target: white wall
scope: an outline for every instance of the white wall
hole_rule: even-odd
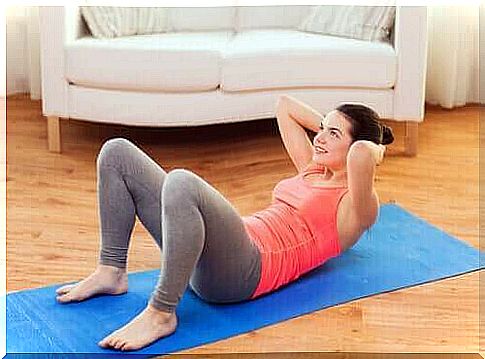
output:
[[[9,6],[6,10],[6,30],[7,28],[6,41],[7,59],[6,63],[7,69],[6,87],[7,95],[14,93],[31,93],[31,98],[36,99],[41,99],[40,76],[39,40],[38,19],[38,8],[31,6]]]

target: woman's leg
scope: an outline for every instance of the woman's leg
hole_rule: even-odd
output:
[[[161,272],[157,286],[149,302],[156,308],[168,312],[173,312],[190,282],[192,289],[201,297],[207,301],[223,303],[246,300],[252,295],[258,283],[261,269],[261,261],[258,249],[248,236],[240,215],[228,200],[211,185],[194,173],[183,169],[178,169],[169,173],[162,191],[163,248]]]
[[[97,161],[98,182],[97,184],[101,238],[101,245],[99,263],[125,269],[127,264],[127,255],[132,232],[135,222],[135,215],[137,215],[141,222],[154,239],[159,247],[161,243],[161,191],[167,172],[145,153],[131,142],[122,138],[117,138],[106,142],[100,151]]]
[[[259,252],[248,236],[239,213],[220,193],[200,177],[190,171],[178,169],[168,173],[162,191],[162,238],[163,246],[160,277],[147,308],[129,323],[100,342],[101,346],[124,350],[139,349],[162,337],[171,334],[176,328],[175,309],[189,283],[194,291],[205,300],[216,302],[235,302],[249,299],[256,288],[261,274],[261,260]]]
[[[74,285],[65,286],[57,290],[59,302],[64,302],[84,300],[95,294],[120,294],[127,291],[127,277],[126,273],[127,255],[136,214],[160,247],[161,241],[161,189],[167,173],[145,153],[128,140],[121,138],[117,138],[106,141],[99,153],[97,160],[97,186],[101,240],[99,266],[93,274],[84,280]]]

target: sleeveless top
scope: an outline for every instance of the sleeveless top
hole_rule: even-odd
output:
[[[287,178],[277,183],[273,190],[271,204],[265,209],[248,216],[243,216],[242,219],[249,236],[261,253],[262,265],[260,281],[251,299],[272,291],[298,278],[303,274],[319,266],[332,257],[338,256],[341,252],[337,229],[337,212],[338,206],[344,194],[348,191],[348,187],[319,187],[304,180],[304,175],[321,171],[309,170],[300,173],[293,177]]]

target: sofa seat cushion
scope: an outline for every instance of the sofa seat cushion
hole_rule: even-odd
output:
[[[221,54],[223,49],[234,35],[233,31],[209,31],[205,32],[184,32],[130,36],[111,39],[97,39],[90,37],[81,38],[66,45],[66,77],[69,82],[80,86],[127,90],[152,91],[199,91],[216,89],[220,83]]]
[[[395,51],[390,43],[368,41],[317,34],[313,34],[287,29],[267,30],[249,30],[239,33],[233,38],[224,52],[223,57],[222,77],[221,88],[225,91],[239,91],[278,88],[307,87],[336,87],[393,88],[396,78],[397,56]]]

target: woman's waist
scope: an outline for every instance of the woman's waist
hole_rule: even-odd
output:
[[[254,239],[263,251],[269,251],[274,252],[280,250],[282,251],[291,249],[295,249],[300,246],[309,245],[315,245],[316,236],[305,220],[298,211],[282,203],[274,203],[264,210],[257,212],[250,216],[243,217],[245,225],[252,238]]]
[[[250,236],[258,246],[261,252],[273,252],[289,250],[307,250],[309,246],[312,247],[314,253],[324,253],[323,256],[328,256],[329,252],[338,251],[338,235],[336,222],[329,218],[325,221],[322,219],[316,222],[310,218],[306,218],[296,209],[289,206],[284,203],[272,203],[272,204],[264,210],[257,212],[250,216],[243,217],[243,221]]]

